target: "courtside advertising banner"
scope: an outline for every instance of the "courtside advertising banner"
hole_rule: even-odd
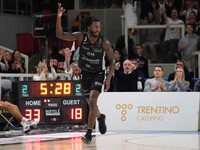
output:
[[[138,130],[143,131],[198,131],[199,117],[199,92],[108,92],[100,94],[98,101],[98,105],[101,113],[106,114],[106,122],[108,131],[120,131],[118,130],[129,131],[131,130],[136,131]],[[98,128],[98,122],[97,124],[97,130]]]

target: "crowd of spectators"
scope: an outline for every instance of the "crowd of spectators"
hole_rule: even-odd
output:
[[[198,81],[195,87],[192,78],[194,75],[195,58],[200,48],[200,40],[199,36],[200,30],[199,26],[200,16],[199,8],[200,2],[196,0],[143,0],[141,1],[137,0],[123,0],[121,2],[125,18],[125,26],[146,25],[157,25],[166,24],[166,29],[162,30],[157,28],[151,29],[149,28],[140,30],[133,28],[129,31],[128,40],[128,53],[126,53],[124,39],[124,35],[120,36],[114,45],[114,54],[116,62],[116,69],[111,81],[111,87],[109,91],[190,91],[196,91],[199,84]],[[48,59],[49,65],[45,60],[38,63],[36,74],[33,78],[33,80],[57,80],[57,73],[64,73],[67,80],[78,80],[81,78],[80,73],[81,71],[77,62],[73,62],[74,59],[69,46],[63,45],[58,51],[58,55],[53,55],[49,61]],[[22,58],[19,51],[15,50],[12,54],[10,52],[0,49],[0,73],[25,73],[26,69]],[[162,66],[157,66],[153,72],[154,76],[151,80],[149,74],[148,64],[153,62],[162,63],[176,63],[176,71],[170,74],[169,75],[168,81],[162,79],[162,74],[163,70]],[[1,80],[3,94],[10,92],[12,88],[11,86],[13,81],[17,79],[9,77]],[[181,38],[181,30],[178,28],[171,28],[170,25],[181,25],[179,24],[185,25],[185,36]],[[134,4],[135,1],[141,2],[140,8],[137,8]],[[97,4],[98,0],[93,2]],[[140,16],[138,17],[138,12],[140,12]],[[138,42],[137,35],[140,38]],[[104,1],[106,4],[108,1]],[[113,1],[114,4],[117,1]]]
[[[140,44],[143,46],[143,55],[148,61],[148,63],[175,63],[178,59],[183,61],[187,67],[189,72],[193,75],[194,71],[195,62],[194,61],[200,45],[199,40],[199,28],[200,14],[199,10],[200,2],[197,0],[143,0],[141,1],[137,0],[123,0],[123,4],[128,3],[133,6],[128,9],[132,9],[133,14],[129,13],[127,16],[128,8],[125,7],[124,8],[125,26],[144,25],[152,26],[155,25],[164,25],[167,27],[162,29],[156,28],[149,28],[139,29],[135,28],[134,31],[136,38],[132,38],[133,43],[128,43],[128,58],[132,55],[132,51],[134,51],[135,45]],[[181,27],[173,27],[176,25],[180,25],[185,26],[186,31],[184,32],[186,33],[184,37],[182,37]],[[139,2],[141,4],[137,6],[137,11],[134,5],[135,1]],[[140,17],[135,18],[135,17],[140,12]],[[130,29],[129,34],[129,39],[132,31]],[[190,24],[190,30],[188,28]],[[134,46],[129,46],[130,44]]]

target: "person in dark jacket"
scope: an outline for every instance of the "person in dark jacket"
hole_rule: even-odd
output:
[[[127,60],[124,61],[123,66],[124,71],[120,71],[119,69],[120,67],[120,62],[116,63],[115,68],[115,77],[117,78],[118,84],[118,88],[119,92],[126,92],[137,91],[138,72],[136,71],[136,67],[131,61],[127,59]]]

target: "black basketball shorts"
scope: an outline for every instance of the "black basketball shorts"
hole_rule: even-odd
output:
[[[105,71],[97,72],[98,73],[93,73],[82,70],[81,75],[82,73],[82,79],[81,79],[83,87],[84,95],[87,97],[85,98],[89,98],[89,94],[91,90],[95,90],[100,92],[101,94],[102,86],[103,82],[105,78]]]

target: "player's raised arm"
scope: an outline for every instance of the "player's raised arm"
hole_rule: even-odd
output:
[[[77,32],[79,33],[74,33],[74,34],[67,32],[63,32],[61,21],[61,18],[63,14],[65,11],[66,10],[62,7],[61,3],[58,3],[58,10],[57,15],[56,30],[56,37],[61,39],[64,40],[73,41],[78,40],[80,42],[82,41],[83,35],[84,34]]]

